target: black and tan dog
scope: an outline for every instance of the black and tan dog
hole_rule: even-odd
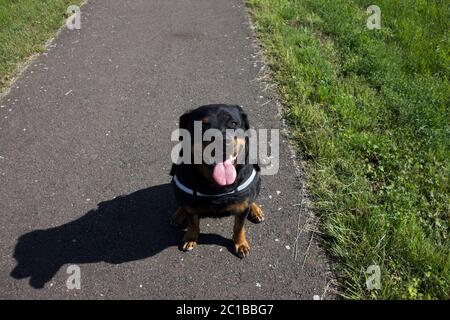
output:
[[[233,215],[235,220],[233,232],[233,238],[235,253],[240,257],[246,257],[249,252],[249,245],[245,235],[244,223],[247,218],[256,224],[264,220],[262,211],[255,202],[260,190],[260,181],[259,166],[248,163],[249,154],[248,139],[235,136],[231,139],[227,135],[227,129],[237,130],[241,128],[244,132],[250,128],[247,115],[240,106],[219,104],[202,106],[181,116],[179,125],[180,129],[186,129],[194,137],[194,121],[201,121],[202,134],[209,129],[217,129],[223,134],[224,148],[230,148],[232,155],[229,159],[223,157],[223,162],[219,161],[208,164],[204,161],[200,164],[173,164],[171,173],[175,194],[179,207],[171,219],[172,224],[179,225],[188,222],[188,228],[183,238],[181,247],[185,251],[191,250],[196,246],[200,231],[199,226],[200,219],[206,217],[220,218]],[[203,142],[199,148],[203,151],[210,142]],[[235,161],[243,152],[245,161]],[[192,151],[197,149],[192,138]]]

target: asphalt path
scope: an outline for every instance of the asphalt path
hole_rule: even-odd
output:
[[[43,53],[27,68],[0,102],[0,298],[55,299],[227,299],[311,299],[315,296],[331,298],[329,266],[315,231],[314,218],[308,208],[302,172],[295,163],[285,133],[280,138],[280,169],[277,175],[263,177],[259,201],[267,219],[260,225],[246,223],[251,252],[247,258],[241,260],[233,254],[231,238],[233,219],[202,220],[199,244],[192,252],[185,253],[177,249],[183,232],[170,226],[169,217],[175,209],[174,198],[169,184],[170,152],[173,146],[170,136],[183,112],[200,105],[212,103],[233,103],[243,105],[254,128],[281,128],[279,105],[264,80],[265,70],[244,3],[238,0],[107,0],[89,0],[81,9],[81,29],[72,31],[65,28]],[[66,284],[71,264],[80,267],[81,289],[69,289]]]

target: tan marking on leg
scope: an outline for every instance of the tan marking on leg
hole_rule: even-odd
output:
[[[249,220],[255,223],[259,223],[263,221],[264,221],[264,215],[261,209],[256,203],[252,203],[250,207],[249,218]]]
[[[185,234],[182,241],[183,243],[181,248],[185,251],[189,251],[193,249],[197,244],[198,239],[200,231],[199,226],[199,216],[196,214],[187,214],[189,223],[188,229]]]
[[[245,220],[245,215],[241,214],[242,215],[236,215],[235,218],[235,222],[233,230],[233,240],[234,244],[235,252],[238,256],[242,258],[246,257],[249,253],[250,248],[248,243],[246,239],[245,232],[244,224]]]

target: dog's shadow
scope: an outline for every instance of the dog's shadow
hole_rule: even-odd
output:
[[[10,275],[17,279],[30,278],[30,285],[35,288],[43,288],[46,283],[51,280],[61,267],[66,264],[94,263],[102,261],[115,264],[148,258],[171,246],[178,246],[183,232],[170,225],[169,218],[176,208],[175,201],[170,184],[164,184],[137,191],[131,194],[100,203],[97,207],[78,219],[60,226],[44,230],[36,230],[21,236],[15,248],[14,257],[18,263]],[[229,248],[232,244],[230,240],[214,234],[202,234],[199,239],[199,244],[216,244]]]

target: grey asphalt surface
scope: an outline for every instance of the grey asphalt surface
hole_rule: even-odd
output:
[[[316,295],[331,298],[327,285],[330,281],[326,257],[310,231],[312,218],[305,205],[301,172],[296,169],[286,137],[282,136],[280,151],[280,171],[276,176],[263,176],[260,202],[267,219],[259,226],[247,222],[247,233],[251,248],[250,256],[242,260],[230,253],[233,219],[202,220],[199,246],[187,254],[177,248],[183,232],[170,226],[168,220],[176,206],[169,184],[171,133],[177,126],[179,116],[186,110],[208,103],[235,103],[243,105],[254,128],[280,128],[279,106],[259,78],[263,67],[243,2],[238,0],[132,0],[89,0],[82,8],[81,31],[64,29],[46,51],[35,60],[0,101],[0,298],[55,299],[166,299],[312,299]],[[66,286],[68,265],[77,264],[81,271],[81,290],[69,290]]]

